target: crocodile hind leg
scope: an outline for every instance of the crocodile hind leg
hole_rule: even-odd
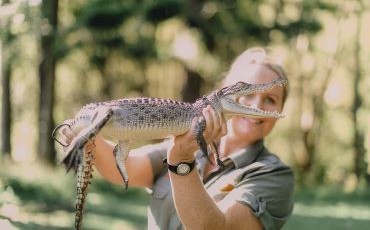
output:
[[[76,178],[76,203],[75,207],[76,211],[75,216],[75,229],[80,230],[82,227],[82,221],[85,203],[89,186],[91,183],[93,169],[94,159],[94,140],[87,142],[86,144],[82,151],[83,151],[81,164],[78,167]]]
[[[113,152],[115,159],[117,168],[119,172],[120,173],[125,185],[125,189],[129,188],[128,187],[128,183],[129,179],[126,168],[124,162],[126,159],[128,155],[130,150],[128,141],[119,141],[117,145],[115,147],[113,151]]]
[[[73,166],[76,171],[79,164],[81,157],[82,159],[81,152],[83,151],[80,151],[89,140],[92,140],[110,119],[113,114],[113,110],[109,109],[99,110],[95,115],[91,125],[90,125],[80,132],[76,138],[72,141],[65,157],[62,161],[66,165],[67,173]]]

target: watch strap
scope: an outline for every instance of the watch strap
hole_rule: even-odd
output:
[[[176,165],[172,165],[168,164],[167,159],[165,159],[164,158],[163,163],[167,165],[169,170],[170,171],[178,175],[186,175],[190,173],[195,167],[196,163],[195,159],[191,162],[181,162]]]

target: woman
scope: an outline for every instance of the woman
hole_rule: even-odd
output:
[[[219,169],[215,163],[211,164],[199,153],[197,144],[193,135],[193,129],[186,133],[159,144],[145,146],[139,149],[133,150],[125,162],[130,179],[130,186],[151,188],[152,192],[148,212],[148,229],[260,229],[280,229],[292,212],[293,202],[294,179],[291,169],[282,163],[277,156],[273,155],[264,147],[263,140],[271,131],[276,123],[276,119],[270,118],[246,118],[234,116],[226,122],[209,106],[202,111],[207,125],[204,136],[208,144],[216,140],[218,144],[218,151],[226,167]],[[283,69],[269,58],[263,48],[253,48],[244,52],[236,59],[223,83],[224,86],[241,81],[249,83],[266,83],[278,78],[286,78]],[[103,177],[114,183],[122,185],[122,179],[116,167],[115,161],[112,153],[114,146],[99,136],[95,139],[95,166]],[[262,92],[238,98],[239,103],[256,107],[268,111],[282,111],[285,100],[288,92],[287,87],[277,87],[267,92]],[[182,163],[192,166],[195,161],[197,170],[192,170],[184,175],[179,175],[172,169]],[[63,131],[68,142],[76,135],[66,128]],[[163,159],[167,159],[167,166],[163,164]]]

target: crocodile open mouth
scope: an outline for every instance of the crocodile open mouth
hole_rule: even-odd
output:
[[[240,96],[244,96],[253,94],[258,93],[270,91],[272,89],[278,87],[283,87],[288,83],[286,79],[279,78],[267,83],[251,84],[244,82],[239,82],[231,86],[221,89],[221,95],[229,99],[224,99],[224,103],[229,103],[229,108],[225,112],[226,116],[237,115],[248,117],[263,117],[268,118],[266,117],[277,118],[282,118],[285,116],[277,111],[265,111],[256,107],[243,105],[238,103],[237,100]],[[237,109],[237,107],[243,107],[244,109],[239,108],[240,112],[235,112]]]

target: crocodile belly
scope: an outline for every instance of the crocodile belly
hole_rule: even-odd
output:
[[[100,134],[106,137],[116,140],[148,140],[161,139],[166,138],[173,135],[174,136],[183,134],[188,131],[191,125],[191,122],[186,122],[171,124],[167,124],[164,122],[139,123],[137,123],[134,125],[124,124],[115,122],[111,122],[108,124],[101,130]]]

